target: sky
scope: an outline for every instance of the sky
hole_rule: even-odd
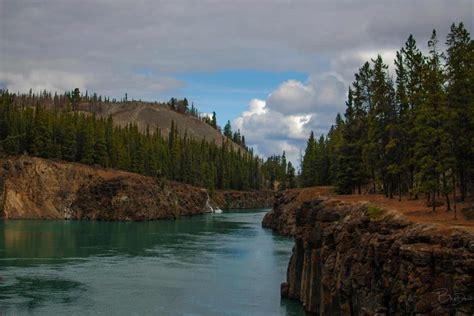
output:
[[[437,30],[442,44],[452,22],[463,22],[472,34],[474,11],[472,0],[316,0],[306,1],[284,0],[69,0],[0,0],[0,88],[7,88],[13,92],[33,90],[66,91],[76,87],[119,99],[127,93],[129,98],[164,101],[172,97],[187,97],[202,112],[217,112],[218,123],[222,126],[230,119],[233,129],[240,129],[247,142],[259,155],[266,156],[284,151],[296,165],[311,130],[318,136],[328,131],[337,113],[343,113],[347,90],[357,69],[367,60],[381,54],[387,64],[392,65],[395,54],[404,44],[409,34],[413,34],[420,48],[426,51],[426,44],[433,28]]]

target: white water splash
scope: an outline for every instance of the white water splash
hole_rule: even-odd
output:
[[[219,214],[223,212],[220,208],[218,208],[214,209],[210,203],[210,199],[208,194],[207,193],[206,207],[209,211],[210,213],[214,213]]]

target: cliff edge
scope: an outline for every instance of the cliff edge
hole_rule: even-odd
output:
[[[333,198],[316,196],[311,199],[301,197],[298,190],[289,190],[276,196],[273,210],[264,218],[263,225],[283,234],[295,236],[295,244],[287,272],[287,281],[281,285],[281,295],[300,301],[308,313],[316,315],[474,315],[474,235],[467,230],[426,223],[414,223],[396,211],[385,210],[369,203],[346,203]]]
[[[148,177],[132,173],[93,167],[75,163],[70,163],[25,156],[7,158],[0,166],[0,217],[10,219],[76,219],[99,220],[143,220],[166,219],[205,213],[210,211],[208,203],[224,209],[225,205],[219,203],[220,196],[224,196],[226,192],[216,193],[216,197],[218,201],[208,200],[208,193],[204,189],[185,184]],[[265,207],[256,203],[244,202],[256,195],[262,196],[257,202],[270,201],[269,192],[242,192],[235,196],[243,201],[233,201],[228,205],[232,207],[239,206]]]

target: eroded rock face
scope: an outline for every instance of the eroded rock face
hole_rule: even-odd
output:
[[[411,223],[397,213],[388,211],[374,212],[365,204],[346,204],[325,198],[319,198],[301,203],[294,211],[293,219],[283,204],[293,200],[295,194],[290,192],[286,197],[284,193],[276,197],[275,208],[265,220],[266,225],[284,234],[292,234],[296,241],[288,268],[287,281],[281,287],[282,295],[300,301],[308,312],[319,315],[474,315],[474,235],[464,231]]]
[[[265,208],[273,206],[274,195],[274,191],[238,191],[230,190],[228,191],[216,191],[212,197],[212,201],[222,209],[248,209]]]
[[[296,231],[295,219],[296,219],[295,213],[300,204],[297,198],[299,194],[299,190],[286,190],[288,191],[279,192],[275,195],[274,200],[273,209],[265,215],[262,222],[262,226],[266,228],[270,228],[274,230],[280,234],[288,236],[293,236]]]
[[[44,159],[25,156],[9,158],[3,162],[0,170],[1,200],[0,217],[8,218],[73,219],[122,220],[146,220],[172,218],[188,215],[200,214],[210,211],[206,204],[209,195],[203,189],[180,183],[160,180],[127,172],[98,168],[72,163],[58,162]],[[221,207],[219,203],[211,201],[213,205]],[[234,207],[240,204],[234,201]],[[247,206],[244,201],[241,206]]]

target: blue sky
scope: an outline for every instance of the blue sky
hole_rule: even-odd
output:
[[[304,81],[309,75],[297,72],[275,72],[251,70],[221,70],[223,71],[193,73],[177,76],[178,79],[185,82],[185,86],[175,91],[179,97],[186,97],[196,105],[201,112],[210,112],[215,111],[218,115],[218,122],[222,127],[228,120],[232,120],[240,115],[240,113],[247,109],[249,101],[255,98],[264,99],[284,81],[290,79]]]

